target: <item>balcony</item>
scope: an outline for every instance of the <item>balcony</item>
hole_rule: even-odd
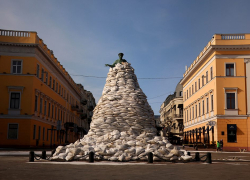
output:
[[[73,111],[77,111],[79,108],[79,106],[77,105],[74,106],[73,104],[71,107],[72,112]]]
[[[86,119],[87,118],[87,114],[86,113],[82,113],[80,116],[82,120]]]
[[[83,109],[78,109],[77,112],[77,114],[83,114]]]
[[[92,120],[91,118],[88,118],[88,123],[90,124]]]
[[[81,100],[81,104],[84,105],[88,104],[87,103],[87,100],[83,99],[85,100]]]
[[[174,114],[174,118],[183,118],[183,114]]]
[[[93,111],[94,107],[91,105],[92,106],[88,106],[88,111]]]
[[[64,125],[64,126],[66,129],[70,128],[74,128],[74,123],[72,122],[66,122]]]

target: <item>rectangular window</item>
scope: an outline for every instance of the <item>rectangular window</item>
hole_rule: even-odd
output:
[[[199,118],[201,116],[201,112],[200,103],[199,104]]]
[[[192,107],[192,119],[194,119],[194,107]]]
[[[187,118],[186,118],[188,122],[188,109],[186,114]]]
[[[39,96],[35,95],[35,111],[37,111],[38,105],[38,97]]]
[[[8,139],[18,139],[18,124],[8,124]]]
[[[40,114],[42,114],[42,110],[43,106],[42,108],[43,104],[43,100],[44,99],[40,98]]]
[[[47,109],[47,101],[45,101],[44,104],[44,114],[46,117]]]
[[[34,125],[33,130],[33,139],[36,139],[36,125]]]
[[[58,92],[58,83],[56,83],[56,90],[54,91]]]
[[[57,118],[57,107],[55,107],[55,121]]]
[[[64,91],[62,87],[62,92],[61,96],[63,97],[63,91]]]
[[[191,87],[189,87],[189,98],[191,95]]]
[[[211,110],[212,112],[214,107],[213,106],[213,95],[211,95]]]
[[[188,89],[187,91],[187,100],[188,98]]]
[[[235,93],[226,93],[227,101],[227,109],[235,109]]]
[[[192,84],[192,94],[194,94],[194,89]]]
[[[12,73],[15,74],[21,74],[22,72],[21,73],[22,69],[22,61],[20,60],[13,60],[12,63]]]
[[[53,80],[53,90],[55,90],[55,80]]]
[[[39,125],[38,134],[38,139],[40,140],[41,127]]]
[[[226,64],[226,76],[234,76],[234,64]]]
[[[59,85],[59,92],[58,92],[60,96],[61,92],[61,85]]]
[[[237,142],[237,125],[235,124],[227,124],[227,136],[228,142]]]
[[[45,82],[47,85],[48,81],[48,72],[46,72]]]
[[[40,68],[39,64],[37,64],[37,72],[36,76],[39,78]]]
[[[202,75],[202,88],[204,85],[204,75]]]
[[[10,97],[10,109],[19,109],[20,107],[20,93],[18,92],[11,92]]]
[[[44,69],[42,67],[41,76],[41,81],[44,82]]]
[[[207,113],[209,113],[209,102],[207,97],[206,99],[206,103],[207,109]]]
[[[197,90],[197,82],[195,82],[195,93]]]
[[[51,89],[52,86],[52,77],[50,76],[49,81],[49,85]]]
[[[50,108],[51,104],[49,102],[48,107],[48,117],[50,117]]]
[[[206,71],[206,85],[208,82],[208,71]]]
[[[54,118],[54,105],[52,105],[52,118]]]
[[[200,89],[200,79],[198,79],[198,89]]]
[[[211,81],[213,78],[213,66],[212,68],[211,66],[210,71]]]
[[[195,106],[195,118],[197,118],[197,103]]]
[[[58,107],[58,114],[57,118],[59,118],[57,120],[61,119],[60,118],[60,109]]]
[[[202,102],[202,115],[206,114],[205,113],[204,100]]]
[[[192,118],[191,114],[192,112],[190,107],[189,110],[189,120],[190,122]]]
[[[43,140],[45,140],[45,127],[43,127]]]
[[[49,139],[49,130],[47,128],[47,142]]]

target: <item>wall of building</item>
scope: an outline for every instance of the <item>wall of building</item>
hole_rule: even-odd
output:
[[[43,43],[43,40],[38,37],[36,32],[25,32],[0,30],[0,79],[1,83],[0,86],[1,92],[0,97],[1,101],[0,106],[0,146],[16,146],[39,147],[63,144],[68,140],[68,143],[76,141],[80,136],[80,131],[83,123],[80,116],[83,112],[80,106],[81,96],[81,90],[57,59],[51,50],[47,48],[47,45]],[[20,92],[20,104],[19,108],[11,108],[10,103],[11,99],[10,96],[12,92]],[[18,135],[17,139],[8,139],[9,124],[18,124]],[[12,69],[14,66],[12,62],[17,60],[21,62],[21,72],[14,73]],[[34,125],[36,125],[36,136],[34,136]],[[66,130],[64,124],[67,124]],[[13,44],[5,44],[10,42]],[[95,101],[93,97],[91,101]]]
[[[250,149],[249,137],[249,117],[247,114],[248,100],[247,102],[246,66],[245,59],[249,57],[250,53],[249,48],[244,47],[250,45],[250,34],[245,34],[245,36],[231,35],[215,35],[212,39],[184,74],[184,77],[182,81],[184,94],[184,116],[185,132],[193,134],[193,130],[205,127],[211,129],[212,125],[208,125],[211,120],[215,123],[213,137],[211,131],[209,131],[210,142],[205,142],[211,144],[213,139],[215,141],[222,139],[224,140],[224,149],[229,150],[238,150],[241,148]],[[234,142],[228,142],[228,129],[227,125],[231,124],[237,126],[237,140]],[[227,104],[226,93],[235,93],[235,109],[228,109]],[[234,64],[234,69],[235,71],[234,76],[226,76],[226,64]],[[198,87],[198,79],[202,87],[195,90],[195,81]],[[202,104],[204,100],[204,108],[205,112],[203,114],[203,104],[199,111],[199,103]],[[208,82],[206,82],[206,72],[208,72]],[[204,86],[202,86],[202,76],[204,76]],[[193,142],[192,138],[188,137],[189,142]],[[211,79],[211,66],[213,76]],[[206,101],[208,97],[208,106]],[[233,49],[230,45],[234,45]]]

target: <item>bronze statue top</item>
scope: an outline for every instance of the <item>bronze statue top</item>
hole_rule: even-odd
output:
[[[112,65],[106,64],[104,65],[107,66],[108,66],[112,68],[116,66],[115,65],[119,63],[122,64],[124,62],[128,62],[124,59],[122,59],[122,58],[124,54],[123,53],[119,53],[119,55],[118,53],[119,59],[116,60]]]

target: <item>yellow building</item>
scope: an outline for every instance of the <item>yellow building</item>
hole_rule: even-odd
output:
[[[38,37],[37,32],[4,30],[0,30],[0,97],[1,101],[0,106],[0,147],[10,147],[14,146],[23,147],[39,147],[56,145],[74,142],[85,134],[87,130],[86,124],[87,116],[82,116],[87,110],[83,111],[82,107],[87,104],[84,94],[85,91],[82,86],[77,85],[65,69],[60,63],[54,55],[52,50],[48,49],[47,45]]]
[[[188,143],[202,142],[208,144],[213,144],[217,141],[223,140],[223,149],[239,151],[239,148],[250,150],[250,120],[249,116],[250,112],[250,43],[250,34],[215,34],[203,50],[186,71],[183,76],[181,83],[183,85],[184,115],[184,134],[185,142]]]

